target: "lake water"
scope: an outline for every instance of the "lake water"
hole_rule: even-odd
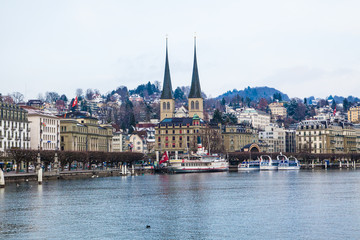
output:
[[[0,239],[360,239],[360,171],[346,170],[324,170],[312,171],[303,170],[301,171],[230,173],[212,173],[169,175],[147,175],[131,177],[116,177],[61,181],[50,181],[38,186],[36,182],[22,183],[18,186],[9,183],[5,189],[0,189]]]

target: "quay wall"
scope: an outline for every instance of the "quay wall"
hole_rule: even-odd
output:
[[[43,181],[54,180],[62,180],[79,179],[99,177],[125,176],[130,175],[130,173],[126,174],[122,174],[122,171],[119,169],[113,169],[109,170],[86,170],[80,171],[76,170],[72,171],[63,171],[58,173],[54,172],[44,172],[43,177]],[[7,183],[35,181],[39,180],[36,173],[11,173],[4,175],[5,181]],[[135,169],[133,176],[134,175],[151,174],[155,173],[153,169]]]

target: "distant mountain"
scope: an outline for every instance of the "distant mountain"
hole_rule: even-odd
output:
[[[290,100],[287,94],[285,94],[280,91],[275,89],[276,88],[264,87],[256,87],[252,88],[248,87],[243,90],[239,90],[235,89],[231,91],[229,91],[217,97],[217,99],[223,99],[221,98],[230,99],[238,95],[244,98],[248,97],[252,100],[259,100],[263,98],[267,99],[272,98],[275,93],[278,94],[280,93],[283,101],[288,101]]]
[[[341,96],[336,96],[336,95],[332,98],[334,99],[336,103],[343,103],[343,101],[345,98]],[[352,96],[348,96],[347,98],[349,102],[359,102],[360,100],[359,98]]]

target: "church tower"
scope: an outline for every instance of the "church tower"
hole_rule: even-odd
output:
[[[168,40],[166,37],[166,50],[165,69],[162,93],[160,99],[160,121],[161,121],[166,118],[172,118],[174,117],[175,107],[175,101],[173,97],[171,81],[169,66],[168,59]]]
[[[202,120],[204,116],[203,111],[203,97],[202,99],[200,84],[198,71],[196,53],[196,36],[194,39],[194,60],[192,78],[191,87],[190,92],[188,97],[188,101],[189,117],[194,117],[195,114],[199,116]]]

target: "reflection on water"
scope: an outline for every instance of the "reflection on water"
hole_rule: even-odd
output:
[[[34,182],[15,184],[8,184],[5,189],[0,189],[0,238],[11,239],[129,239],[291,239],[334,239],[345,238],[356,239],[360,234],[359,228],[360,224],[360,172],[354,171],[274,171],[262,172],[216,173],[166,175],[148,175],[133,177],[118,177],[44,182],[42,186]]]

